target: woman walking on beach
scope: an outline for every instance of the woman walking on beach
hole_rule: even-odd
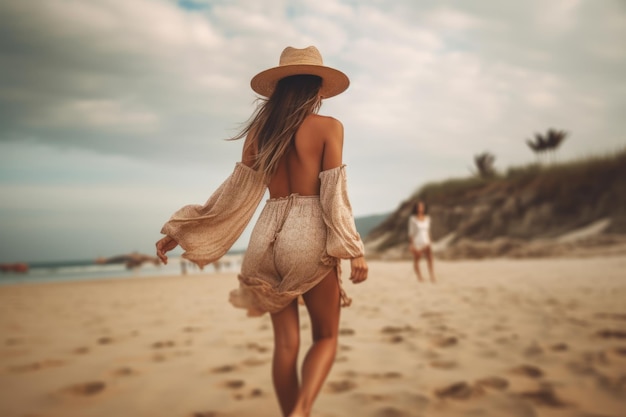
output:
[[[273,325],[275,345],[272,368],[273,382],[283,415],[291,417],[309,416],[314,402],[331,368],[336,353],[340,308],[351,303],[342,287],[340,276],[340,259],[351,259],[351,282],[358,283],[366,280],[368,270],[362,241],[356,230],[347,191],[346,168],[342,163],[343,125],[335,119],[317,114],[323,100],[346,90],[350,82],[343,72],[323,65],[321,55],[315,47],[300,49],[288,47],[281,54],[279,65],[257,74],[251,81],[252,90],[264,97],[250,121],[236,139],[245,138],[241,162],[237,163],[232,174],[203,205],[186,206],[177,211],[160,231],[167,236],[157,242],[157,255],[166,264],[166,253],[179,245],[185,250],[183,257],[203,266],[223,256],[243,231],[268,188],[270,195],[252,232],[239,275],[239,288],[230,293],[232,305],[246,309],[251,317],[270,312]],[[303,362],[300,382],[296,371],[300,339],[298,301],[301,294],[312,322],[313,343]]]
[[[426,213],[426,207],[423,201],[418,201],[413,207],[408,223],[409,246],[413,257],[413,261],[414,269],[420,282],[424,282],[419,266],[419,262],[423,253],[426,257],[430,278],[433,283],[436,282],[433,267],[433,258],[431,246],[430,227],[430,217]]]

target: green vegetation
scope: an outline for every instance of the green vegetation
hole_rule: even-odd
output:
[[[509,168],[504,174],[496,174],[492,177],[473,176],[464,178],[456,178],[426,184],[413,194],[410,199],[415,201],[422,199],[431,203],[453,203],[464,200],[469,196],[491,192],[502,189],[519,189],[530,185],[545,196],[555,198],[564,205],[578,202],[583,203],[590,198],[606,193],[607,189],[614,185],[618,187],[614,191],[622,190],[618,184],[626,185],[626,147],[622,150],[605,155],[587,157],[567,162],[545,166],[534,163],[525,166]],[[617,195],[611,192],[610,196],[622,201],[625,194]],[[556,195],[550,193],[557,191]]]
[[[406,222],[413,204],[419,200],[425,201],[433,217],[433,227],[431,231],[435,240],[454,232],[458,239],[482,240],[486,241],[501,237],[518,239],[551,238],[604,218],[610,218],[610,225],[605,233],[626,234],[626,147],[618,151],[604,155],[587,157],[567,162],[547,165],[533,164],[510,168],[503,173],[495,173],[493,177],[473,176],[425,184],[398,207],[396,211],[370,233],[368,238],[374,239],[386,235],[378,248],[382,250],[406,243]]]

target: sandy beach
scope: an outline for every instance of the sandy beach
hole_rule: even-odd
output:
[[[357,287],[349,282],[344,285],[354,304],[342,311],[340,345],[335,364],[312,413],[314,417],[495,416],[529,416],[617,417],[626,415],[626,258],[618,257],[578,259],[437,261],[438,284],[418,284],[409,262],[370,262],[370,279]],[[269,317],[251,318],[228,304],[228,292],[237,285],[235,273],[0,286],[0,415],[4,417],[69,417],[152,416],[161,417],[275,417],[280,415],[271,384],[272,329]],[[302,355],[310,342],[309,325],[305,310],[301,305]]]

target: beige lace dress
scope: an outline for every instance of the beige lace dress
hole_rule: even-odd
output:
[[[320,196],[302,196],[295,194],[286,197],[267,200],[253,231],[243,261],[239,277],[239,288],[231,292],[230,301],[234,306],[247,309],[248,315],[255,316],[279,311],[321,281],[333,268],[337,270],[343,307],[349,305],[351,301],[341,286],[340,271],[340,259],[354,258],[364,254],[363,242],[356,230],[347,191],[346,170],[345,165],[320,172]],[[160,231],[174,238],[185,251],[182,256],[202,267],[219,259],[229,250],[248,224],[267,188],[263,175],[241,163],[237,163],[233,172],[204,205],[190,205],[177,210]]]

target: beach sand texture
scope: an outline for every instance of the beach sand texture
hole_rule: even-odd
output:
[[[591,417],[626,416],[626,259],[622,257],[603,258],[435,262],[440,282],[417,284],[410,262],[370,262],[370,280],[357,286],[346,281],[345,287],[354,305],[342,311],[339,346],[336,362],[312,413],[314,417],[495,416],[556,416]],[[228,304],[228,292],[237,285],[235,273],[221,274],[0,286],[0,417],[108,417],[112,416],[201,417],[274,417],[280,415],[271,384],[272,331],[269,315],[253,319]],[[302,355],[310,343],[309,324],[305,309],[301,305]]]

